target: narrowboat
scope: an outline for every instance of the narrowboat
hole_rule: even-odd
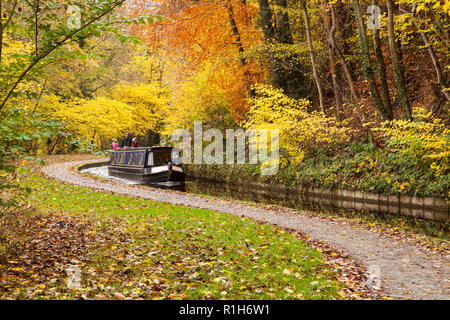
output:
[[[108,169],[109,175],[126,179],[142,184],[164,183],[177,182],[184,182],[185,178],[185,174],[182,167],[178,152],[174,152],[173,147],[147,147],[145,148],[133,148],[116,150],[111,153]]]

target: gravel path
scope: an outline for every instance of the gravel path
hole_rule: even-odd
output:
[[[185,206],[213,210],[219,212],[249,217],[261,222],[297,230],[315,240],[324,241],[342,250],[367,268],[374,287],[380,285],[385,294],[395,299],[450,299],[450,256],[427,252],[419,247],[404,241],[397,241],[383,236],[375,232],[364,230],[353,225],[341,223],[300,213],[293,214],[288,211],[283,212],[233,201],[211,198],[171,191],[130,185],[109,181],[101,181],[78,173],[73,170],[75,166],[94,161],[89,160],[83,161],[58,163],[49,165],[43,168],[44,174],[57,180],[74,185],[87,187],[102,191],[120,194]]]

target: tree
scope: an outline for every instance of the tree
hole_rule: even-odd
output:
[[[390,96],[386,73],[386,67],[381,46],[380,31],[378,28],[373,28],[373,36],[374,48],[377,66],[377,72],[379,76],[382,95],[381,94],[383,104],[385,109],[389,115],[392,115],[393,113]],[[378,1],[373,0],[373,4],[376,5],[378,4]]]
[[[331,60],[335,61],[334,60],[334,56],[335,54],[341,66],[348,85],[351,93],[351,98],[355,103],[359,101],[359,98],[356,92],[355,86],[355,82],[352,75],[347,63],[343,55],[342,50],[339,45],[336,36],[338,25],[335,12],[334,3],[327,1],[323,3],[325,9],[322,14],[324,21],[324,26],[326,30],[327,41],[332,50],[329,50],[330,62],[334,64]],[[327,9],[328,8],[324,5],[328,5],[330,13],[330,18],[328,18]]]
[[[275,30],[273,25],[272,16],[272,10],[269,4],[269,0],[258,0],[260,16],[261,26],[263,32],[266,45],[270,45],[275,43]],[[272,80],[276,87],[283,88],[283,82],[281,74],[280,76],[279,68],[277,63],[277,59],[270,57],[270,65]]]
[[[398,50],[398,44],[396,39],[394,23],[394,12],[395,8],[392,0],[386,0],[387,7],[388,13],[387,26],[389,43],[393,68],[399,99],[403,107],[404,117],[408,119],[412,119],[412,114],[411,109],[408,98],[405,82],[405,78],[399,55]]]
[[[447,86],[442,68],[433,43],[431,43],[427,34],[427,31],[431,31],[430,28],[422,29],[418,20],[415,16],[416,12],[416,6],[414,5],[411,12],[401,9],[402,12],[407,15],[419,34],[423,42],[423,43],[429,54],[436,74],[436,79],[439,86],[441,90],[442,94],[449,103],[450,101],[450,92]],[[439,20],[437,20],[439,28],[437,28],[441,30]],[[446,32],[443,32],[444,36],[448,36]],[[442,42],[446,43],[445,38]],[[434,16],[436,16],[436,12],[434,12]]]
[[[369,83],[370,91],[371,95],[376,107],[381,113],[386,120],[393,120],[393,115],[390,110],[386,109],[382,102],[375,78],[373,65],[370,57],[367,36],[365,26],[363,19],[361,10],[359,0],[352,0],[357,28],[361,54],[362,58],[363,70],[364,75],[366,79]]]
[[[0,200],[0,206],[10,206],[19,204],[14,199],[16,194],[22,195],[17,184],[18,167],[10,162],[19,157],[27,157],[34,148],[33,144],[38,143],[56,136],[56,142],[50,143],[49,152],[54,149],[59,138],[68,135],[59,130],[59,124],[36,112],[37,106],[44,93],[47,83],[42,77],[45,68],[59,59],[79,56],[80,51],[72,51],[68,44],[76,42],[82,47],[86,38],[93,36],[98,36],[101,30],[118,33],[117,25],[128,21],[111,13],[122,4],[124,0],[85,1],[63,2],[56,0],[15,0],[7,2],[0,0],[0,132],[2,136],[0,146],[0,185],[3,190]],[[122,39],[129,39],[121,35]],[[40,85],[41,80],[45,86]]]
[[[93,34],[99,34],[100,30],[111,29],[110,23],[119,21],[110,16],[114,9],[120,6],[125,0],[106,0],[101,2],[91,1],[85,1],[76,6],[81,18],[73,24],[68,24],[65,12],[69,5],[56,0],[40,0],[28,1],[16,0],[8,6],[0,6],[2,20],[0,24],[0,60],[1,64],[0,75],[1,80],[0,85],[0,112],[15,95],[15,91],[20,83],[28,81],[37,81],[40,70],[55,52],[64,50],[63,46],[70,41]],[[4,44],[4,36],[6,32],[14,34],[25,43],[29,45],[29,49],[16,56],[14,61],[6,65],[1,61]],[[6,17],[5,23],[2,18]],[[20,10],[21,14],[16,13]]]
[[[303,14],[305,26],[305,31],[307,36],[307,40],[309,51],[313,73],[318,92],[320,108],[322,112],[325,112],[324,99],[323,94],[323,90],[318,72],[317,67],[314,56],[314,50],[312,40],[311,38],[310,25],[307,6],[305,0],[301,0],[300,2],[303,10]]]

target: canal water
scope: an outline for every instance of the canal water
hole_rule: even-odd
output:
[[[310,209],[317,206],[305,201],[298,192],[286,192],[280,191],[276,192],[264,190],[241,185],[231,185],[212,181],[196,180],[190,180],[188,177],[184,184],[175,186],[157,185],[148,186],[176,190],[192,194],[209,195],[227,199],[233,199],[268,204],[274,204],[297,209]],[[138,183],[131,181],[115,177],[109,176],[107,166],[100,166],[81,169],[79,172],[86,173],[116,181],[124,182],[124,183],[136,185]]]
[[[450,208],[446,200],[435,198],[418,198],[396,195],[384,195],[367,193],[351,190],[300,190],[296,188],[282,188],[253,185],[233,184],[228,184],[205,180],[193,180],[188,177],[185,183],[175,185],[152,185],[151,187],[173,189],[192,194],[209,195],[227,199],[233,199],[273,205],[280,205],[287,208],[327,211],[341,210],[354,212],[367,211],[375,213],[399,215],[445,222],[450,218]],[[103,164],[85,167],[79,171],[106,178],[131,184],[137,183],[123,179],[109,176],[107,166]]]
[[[96,176],[109,179],[115,181],[122,182],[133,185],[135,185],[138,183],[129,180],[123,179],[117,177],[109,176],[108,171],[108,166],[99,166],[95,167],[96,166],[78,170],[82,173],[87,173]]]

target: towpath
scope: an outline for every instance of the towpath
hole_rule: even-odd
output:
[[[374,286],[380,285],[384,294],[395,299],[450,299],[450,253],[434,252],[425,249],[421,246],[402,239],[389,237],[377,232],[349,223],[343,223],[339,220],[314,216],[307,212],[285,209],[271,208],[239,202],[172,191],[125,184],[111,181],[102,181],[76,172],[74,168],[79,165],[92,162],[91,160],[49,164],[42,169],[43,173],[49,177],[68,184],[86,187],[103,192],[113,193],[185,206],[212,210],[244,217],[248,217],[261,222],[295,230],[317,241],[323,241],[341,250],[367,268],[369,277]]]

